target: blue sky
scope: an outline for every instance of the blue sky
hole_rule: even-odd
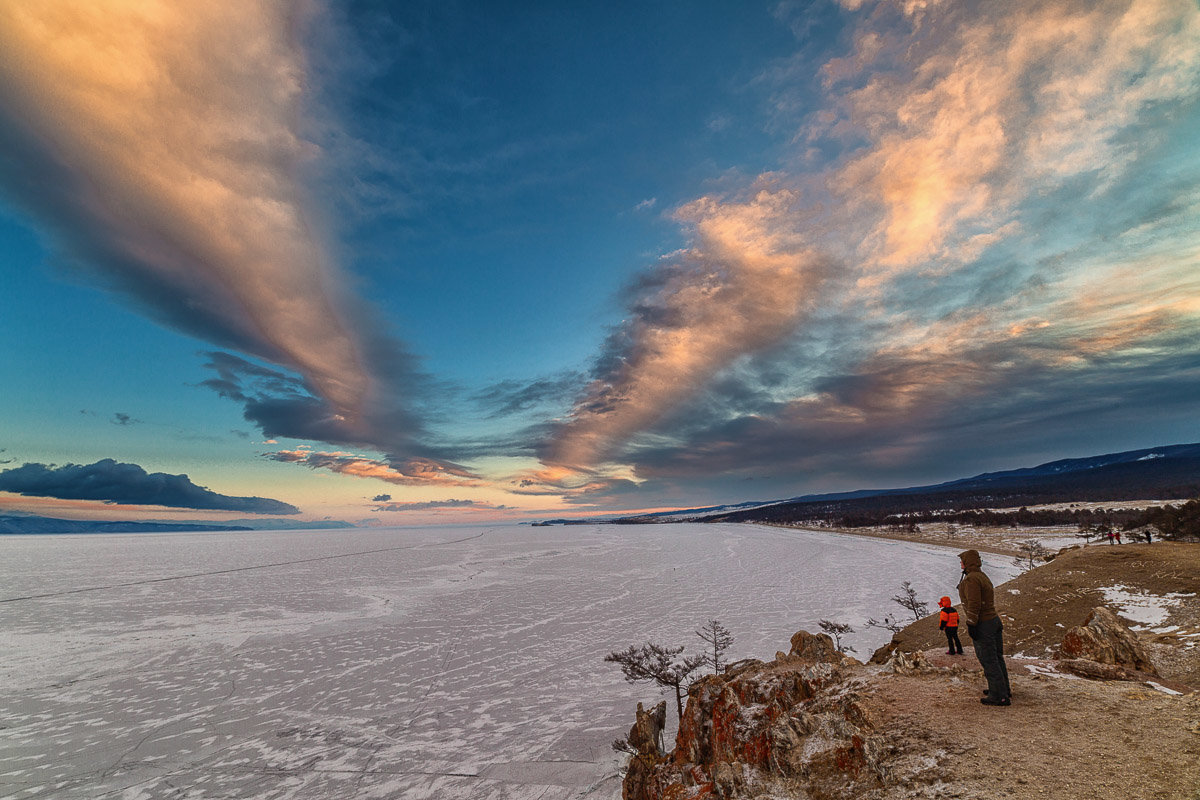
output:
[[[1200,334],[1200,12],[1191,1],[979,4],[946,0],[595,5],[454,3],[218,3],[186,11],[168,2],[91,4],[59,0],[0,10],[0,107],[0,329],[8,345],[0,362],[0,510],[78,517],[178,519],[265,516],[391,524],[510,519],[678,507],[940,480],[1059,458],[1197,440]]]

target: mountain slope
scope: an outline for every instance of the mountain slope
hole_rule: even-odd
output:
[[[1200,443],[1167,446],[1049,462],[1034,467],[979,474],[972,477],[926,486],[806,496],[729,511],[698,509],[671,513],[672,518],[703,518],[714,521],[773,521],[825,517],[841,513],[886,511],[900,513],[933,508],[959,509],[1016,507],[1049,503],[1160,499],[1189,499],[1200,495]]]

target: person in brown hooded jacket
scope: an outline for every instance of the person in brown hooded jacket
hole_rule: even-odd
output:
[[[1003,652],[1003,625],[995,608],[993,583],[981,569],[982,563],[979,553],[974,549],[960,553],[962,577],[957,587],[968,632],[988,683],[988,691],[980,701],[987,705],[999,705],[1006,706],[1011,704],[1011,692]]]

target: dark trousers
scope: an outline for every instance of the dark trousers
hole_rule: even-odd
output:
[[[996,617],[973,626],[968,626],[968,632],[972,640],[976,655],[984,671],[988,686],[988,694],[995,699],[1009,698],[1011,694],[1008,675],[1003,655],[1003,628],[1000,618]]]
[[[949,626],[943,629],[947,638],[948,648],[948,653],[963,654],[963,648],[958,635],[958,626]]]

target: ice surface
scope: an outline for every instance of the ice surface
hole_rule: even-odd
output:
[[[922,544],[746,525],[681,524],[644,526],[502,527],[285,532],[2,537],[0,578],[0,798],[404,798],[540,800],[619,797],[619,758],[609,744],[630,729],[635,702],[661,699],[654,687],[627,685],[604,654],[644,640],[700,646],[693,631],[711,617],[720,619],[736,636],[730,658],[771,658],[799,628],[815,631],[821,618],[850,623],[859,630],[845,638],[864,658],[888,636],[861,623],[899,610],[890,599],[908,579],[923,600],[950,593],[959,576],[955,551]],[[985,567],[997,584],[1018,572],[1008,558],[985,556]]]

